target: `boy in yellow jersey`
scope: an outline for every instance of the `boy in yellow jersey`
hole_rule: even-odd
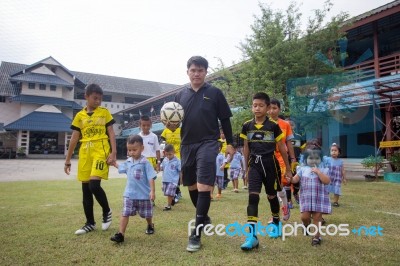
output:
[[[175,155],[179,160],[180,158],[181,135],[181,131],[180,124],[176,124],[168,123],[165,128],[161,134],[161,140],[165,141],[167,145],[168,144],[174,145],[173,146],[175,151]],[[173,205],[178,202],[182,195],[180,190],[180,186],[181,182],[180,183],[181,176],[178,181],[178,184],[176,188],[176,192],[173,202],[172,200],[172,205]]]
[[[230,181],[229,177],[228,176],[228,170],[230,167],[230,162],[232,158],[231,159],[229,155],[226,151],[227,144],[226,141],[225,135],[221,127],[220,132],[220,138],[217,140],[222,143],[222,147],[221,152],[225,155],[224,166],[224,182],[223,189],[226,189]]]
[[[106,194],[101,185],[101,179],[108,180],[109,166],[116,161],[116,140],[113,128],[114,120],[110,113],[107,109],[100,106],[102,101],[103,91],[99,85],[95,84],[89,84],[85,89],[85,98],[87,102],[87,106],[76,114],[72,122],[71,129],[73,130],[65,162],[64,170],[66,174],[70,175],[71,165],[71,156],[79,140],[81,144],[79,151],[78,172],[77,179],[82,182],[83,203],[83,207],[86,218],[86,222],[84,226],[76,231],[75,234],[80,235],[95,230],[95,222],[93,210],[93,194],[102,208],[103,213],[102,218],[102,230],[107,230],[111,224],[112,218],[112,212],[109,206]]]

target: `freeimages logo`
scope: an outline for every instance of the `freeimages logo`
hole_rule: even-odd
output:
[[[272,224],[264,225],[260,222],[254,223],[254,229],[257,235],[264,236],[268,236],[272,238],[276,238],[281,237],[283,241],[289,236],[306,235],[314,236],[318,233],[323,236],[327,235],[332,236],[336,235],[343,236],[349,236],[351,231],[355,235],[362,236],[360,235],[369,236],[383,236],[383,228],[379,226],[372,226],[368,227],[364,226],[356,227],[350,231],[349,224],[338,224],[340,225],[331,224],[324,226],[320,223],[318,225],[311,224],[305,227],[303,224],[295,222],[294,224],[282,224],[281,221],[278,225]],[[195,226],[195,218],[188,222],[188,235],[191,235],[192,230],[196,230],[197,235],[202,228],[204,234],[208,236],[217,235],[221,236],[225,235],[232,236],[249,236],[253,235],[253,225],[247,223],[245,224],[241,224],[237,222],[231,223],[227,225],[222,224],[218,224],[215,226],[211,224]]]

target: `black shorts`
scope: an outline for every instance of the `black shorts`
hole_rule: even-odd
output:
[[[248,177],[248,189],[249,193],[254,192],[260,193],[262,188],[262,184],[264,184],[266,194],[271,195],[276,195],[278,191],[282,191],[280,182],[281,178],[281,171],[279,163],[276,158],[272,153],[271,155],[263,156],[262,157],[250,156],[249,164]]]
[[[185,145],[181,145],[181,151],[180,149],[181,157],[182,180],[184,186],[189,186],[193,185],[197,183],[213,186],[215,182],[216,170],[216,158],[218,154],[219,150],[219,145],[217,140],[209,140],[198,143]]]

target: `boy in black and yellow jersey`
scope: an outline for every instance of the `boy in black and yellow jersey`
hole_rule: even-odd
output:
[[[279,217],[280,206],[277,196],[277,191],[281,191],[281,173],[279,164],[274,153],[277,146],[284,160],[286,167],[286,176],[291,177],[292,175],[285,146],[281,140],[284,136],[278,124],[267,117],[267,112],[270,106],[270,99],[267,94],[260,92],[253,95],[252,111],[254,115],[253,119],[245,122],[242,127],[240,137],[244,139],[244,145],[243,149],[246,165],[248,165],[247,177],[248,181],[249,201],[247,209],[248,221],[250,233],[246,240],[241,246],[241,250],[251,250],[258,247],[259,243],[257,236],[256,227],[258,216],[258,206],[263,183],[268,198],[274,223],[278,224],[280,220]]]
[[[103,210],[102,221],[102,230],[107,230],[111,224],[111,219],[112,212],[109,206],[106,194],[101,185],[101,179],[108,180],[109,166],[116,161],[116,140],[113,128],[114,120],[110,113],[107,109],[100,106],[102,101],[103,92],[100,86],[96,84],[89,84],[85,89],[85,98],[87,102],[87,106],[75,115],[71,127],[73,131],[65,161],[64,172],[69,175],[71,168],[71,156],[79,140],[81,144],[79,151],[78,172],[77,179],[82,182],[83,203],[83,207],[86,218],[86,222],[84,226],[76,231],[75,234],[80,235],[95,230],[95,222],[93,210],[93,194]]]

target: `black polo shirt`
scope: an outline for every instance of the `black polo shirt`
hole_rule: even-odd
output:
[[[276,148],[276,143],[281,140],[284,136],[277,122],[270,119],[266,118],[263,124],[256,124],[255,120],[253,119],[245,122],[242,127],[242,131],[240,137],[248,141],[249,150],[251,155],[269,155],[273,154]]]
[[[181,142],[183,145],[197,143],[207,140],[218,140],[220,136],[220,131],[219,129],[218,120],[223,120],[231,117],[232,115],[230,108],[221,90],[207,83],[206,83],[196,92],[190,87],[186,87],[175,96],[175,101],[182,105],[184,112],[184,118],[182,122],[181,133]]]

